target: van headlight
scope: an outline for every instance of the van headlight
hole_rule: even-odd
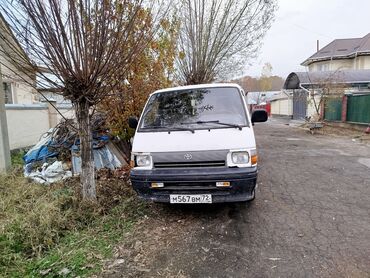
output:
[[[232,162],[235,164],[248,164],[249,162],[249,153],[246,151],[237,151],[239,152],[234,152],[231,154]]]
[[[136,165],[139,167],[146,167],[151,165],[151,156],[146,154],[147,155],[136,155],[135,157],[136,161]]]

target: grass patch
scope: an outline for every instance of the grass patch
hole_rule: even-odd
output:
[[[26,152],[25,150],[18,150],[13,152],[11,152],[11,164],[13,167],[16,166],[23,166],[24,164],[23,156],[27,153]]]
[[[138,201],[126,181],[115,179],[110,179],[99,182],[97,186],[98,198],[98,203],[94,204],[81,202],[78,180],[70,180],[64,183],[46,187],[42,185],[31,183],[17,174],[0,175],[0,277],[55,277],[62,276],[67,277],[86,276],[98,271],[102,265],[102,260],[111,256],[113,247],[117,242],[124,239],[124,234],[131,229],[139,218],[148,212],[146,204]]]

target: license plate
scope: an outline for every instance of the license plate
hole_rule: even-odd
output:
[[[211,194],[205,194],[187,195],[172,195],[171,193],[170,198],[170,203],[191,203],[189,204],[196,203],[212,203],[212,198]]]

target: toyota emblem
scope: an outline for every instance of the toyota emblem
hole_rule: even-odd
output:
[[[189,153],[188,153],[184,155],[184,159],[187,160],[191,160],[192,159],[192,155]]]

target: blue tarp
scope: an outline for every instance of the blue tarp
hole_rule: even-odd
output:
[[[25,154],[23,158],[25,162],[25,164],[28,164],[37,161],[44,161],[44,163],[47,158],[58,156],[58,152],[56,150],[50,151],[49,148],[51,141],[51,135],[54,129],[50,129],[49,131],[42,135],[38,143],[33,147]]]
[[[59,153],[55,147],[60,145],[53,145],[54,143],[51,138],[52,129],[51,129],[41,137],[40,141],[31,149],[25,154],[23,158],[26,164],[28,164],[37,161],[44,161],[48,158],[52,157],[56,157]],[[107,143],[108,143],[110,138],[108,135],[104,135],[98,136],[94,133],[93,140],[93,148],[96,149],[103,147]],[[80,140],[77,139],[74,145],[74,150],[79,149]],[[63,146],[72,149],[72,145],[67,145],[67,139],[63,144]],[[53,147],[55,148],[50,148]]]
[[[56,157],[58,154],[59,153],[55,151],[51,152],[48,148],[49,143],[48,145],[42,145],[40,148],[36,149],[32,149],[24,155],[23,160],[24,158],[25,164],[26,164],[37,161],[43,161],[51,157]]]

